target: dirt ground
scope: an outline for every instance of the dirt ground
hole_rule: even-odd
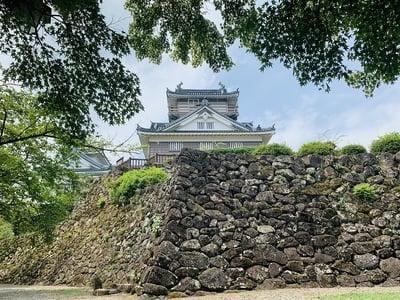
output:
[[[320,299],[320,297],[326,295],[341,294],[355,291],[360,292],[400,292],[400,286],[398,287],[385,287],[363,288],[343,288],[339,287],[333,288],[287,289],[265,290],[234,292],[229,292],[199,296],[195,296],[183,298],[173,298],[179,300],[257,300],[305,300]],[[22,286],[0,285],[0,299],[5,300],[95,300],[143,300],[143,298],[133,295],[121,294],[106,296],[92,296],[87,288],[74,288],[62,286]]]

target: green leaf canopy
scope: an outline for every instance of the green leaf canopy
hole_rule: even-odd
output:
[[[53,228],[68,215],[80,193],[81,182],[78,176],[68,169],[73,161],[73,148],[64,136],[62,136],[52,122],[52,117],[47,115],[37,104],[37,98],[23,92],[18,92],[7,89],[0,89],[0,219],[11,225],[13,232],[17,235],[28,232],[39,232],[47,237],[51,237]]]
[[[0,53],[9,57],[12,62],[3,69],[3,78],[6,83],[17,83],[38,93],[40,106],[54,116],[55,126],[62,128],[79,137],[84,137],[94,129],[90,114],[91,108],[105,121],[112,125],[123,123],[143,108],[138,98],[140,94],[138,77],[124,67],[120,59],[130,51],[125,34],[112,30],[106,23],[99,6],[101,1],[91,0],[74,0],[70,1],[56,0],[0,0]]]
[[[271,66],[274,61],[278,60],[286,67],[292,69],[294,74],[302,85],[312,83],[329,91],[329,82],[337,79],[344,80],[351,86],[363,89],[367,97],[382,83],[393,83],[400,75],[400,2],[375,0],[366,1],[356,0],[320,0],[316,1],[304,0],[295,1],[287,0],[256,1],[252,0],[216,0],[212,1],[196,0],[127,0],[126,6],[131,12],[133,18],[129,32],[129,40],[139,59],[147,57],[156,62],[160,61],[162,53],[169,52],[174,59],[197,66],[204,61],[215,71],[233,66],[227,51],[228,47],[236,41],[259,59],[261,70]],[[217,21],[213,10],[220,14],[221,24]]]

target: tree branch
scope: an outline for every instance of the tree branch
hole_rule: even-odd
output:
[[[0,86],[1,87],[16,86],[21,87],[23,86],[19,83],[1,83]]]
[[[7,116],[7,111],[5,107],[3,107],[4,112],[4,116],[1,129],[0,134],[0,144],[3,138],[5,127]]]
[[[17,137],[22,137],[24,133],[34,126],[39,121],[40,117],[41,116],[37,116],[35,120],[29,123],[25,128],[21,130],[19,134],[18,133]],[[46,124],[45,127],[45,131],[50,131],[47,125],[49,124]]]
[[[0,146],[6,145],[27,140],[32,139],[43,137],[56,139],[60,138],[56,135],[51,134],[52,132],[52,130],[49,131],[47,131],[40,133],[24,136],[20,136],[15,138],[9,139],[2,141],[0,141]]]
[[[121,146],[121,144],[113,148],[110,148],[98,146],[86,144],[84,144],[83,147],[92,149],[98,151],[103,151],[117,153],[117,152],[124,153],[131,153],[135,151],[126,150],[122,149],[118,149],[119,146]]]

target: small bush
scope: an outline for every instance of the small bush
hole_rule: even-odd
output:
[[[353,189],[353,194],[360,198],[362,200],[366,201],[370,201],[374,199],[375,197],[375,192],[374,187],[367,183],[363,183],[356,185]]]
[[[387,152],[392,153],[396,153],[400,151],[400,133],[396,132],[392,132],[382,136],[375,140],[371,143],[370,152],[374,154],[379,154]]]
[[[252,150],[253,152],[254,147],[237,147],[235,148],[216,148],[212,150],[208,151],[211,153],[216,153],[225,154],[229,153],[236,154],[251,154]]]
[[[313,141],[304,144],[300,147],[297,153],[299,156],[310,155],[308,154],[327,155],[334,154],[336,145],[332,142],[328,141],[328,142],[317,141]]]
[[[284,144],[273,143],[271,144],[263,144],[257,147],[253,150],[252,154],[257,155],[276,155],[274,156],[281,155],[293,155],[294,153],[292,149]]]
[[[340,149],[339,153],[343,155],[350,155],[363,153],[367,153],[367,151],[365,147],[361,145],[355,144],[352,144],[344,146]]]
[[[10,239],[15,236],[14,235],[13,228],[11,224],[7,222],[1,217],[0,218],[0,241],[2,240],[9,239]]]
[[[129,199],[140,189],[165,181],[168,177],[167,173],[161,169],[156,167],[150,167],[152,168],[144,169],[132,170],[125,173],[117,179],[115,180],[110,189],[110,196],[114,203],[119,204],[124,204],[129,203]]]
[[[152,232],[156,237],[159,236],[160,230],[163,225],[163,221],[162,216],[158,215],[155,215],[152,220],[152,225],[151,230]]]
[[[99,197],[99,199],[97,201],[97,206],[100,208],[104,208],[104,207],[106,204],[106,198],[104,197]]]

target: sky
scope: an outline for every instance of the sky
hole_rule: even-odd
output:
[[[304,143],[317,140],[334,141],[338,147],[349,144],[361,144],[368,149],[372,141],[387,133],[400,130],[400,80],[392,85],[382,86],[376,90],[372,98],[366,98],[361,90],[352,89],[342,82],[333,82],[329,93],[319,90],[315,85],[300,86],[290,70],[283,67],[278,62],[263,72],[259,70],[260,64],[251,54],[237,47],[231,47],[230,52],[235,65],[231,70],[215,73],[206,66],[197,68],[174,62],[166,55],[160,65],[152,64],[145,60],[140,62],[132,55],[124,58],[123,61],[127,68],[139,76],[141,83],[141,101],[145,109],[123,126],[112,127],[103,123],[95,116],[99,133],[116,144],[130,138],[128,143],[140,145],[136,131],[137,125],[148,128],[151,122],[168,122],[166,89],[174,90],[179,83],[183,83],[182,88],[201,89],[212,89],[219,88],[219,82],[223,83],[228,91],[239,90],[239,122],[253,122],[254,126],[268,127],[275,124],[276,132],[269,143],[284,143],[295,151]],[[103,0],[102,8],[107,20],[114,29],[126,31],[131,18],[129,12],[123,8],[124,0]]]
[[[239,122],[253,122],[254,126],[268,127],[275,124],[276,132],[269,143],[283,143],[296,151],[304,143],[317,140],[334,141],[338,147],[350,144],[360,144],[368,149],[372,141],[387,133],[400,130],[400,82],[390,85],[382,86],[376,90],[372,98],[366,98],[361,90],[348,87],[344,82],[335,82],[331,84],[331,91],[328,93],[313,85],[300,86],[290,70],[285,68],[277,62],[274,66],[262,72],[259,70],[260,64],[251,54],[237,47],[232,47],[229,52],[236,64],[231,70],[215,73],[206,66],[196,68],[171,61],[167,55],[159,66],[145,61],[138,62],[133,55],[125,58],[124,63],[129,69],[139,75],[142,94],[140,99],[145,109],[124,126],[112,127],[99,123],[99,130],[108,139],[119,142],[131,136],[130,143],[140,144],[136,131],[136,126],[149,127],[151,122],[168,122],[166,89],[174,90],[179,83],[183,83],[182,88],[207,89],[219,88],[219,82],[223,83],[229,91],[239,89]],[[129,12],[123,9],[123,0],[105,0],[103,10],[115,28],[125,30],[130,20]]]

